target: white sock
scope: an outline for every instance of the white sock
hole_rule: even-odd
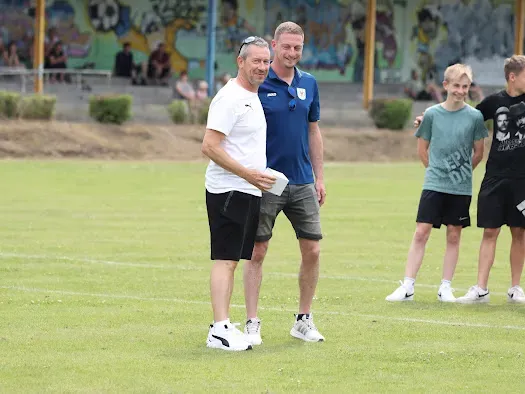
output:
[[[404,278],[403,286],[407,289],[412,290],[414,289],[415,279],[407,277]]]
[[[441,286],[446,286],[450,287],[451,285],[451,281],[443,279],[441,282]]]
[[[214,322],[214,328],[220,331],[226,330],[225,329],[225,325],[230,326],[230,320],[229,318],[227,319],[222,321]]]

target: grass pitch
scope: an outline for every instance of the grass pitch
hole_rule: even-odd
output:
[[[250,392],[267,393],[302,392],[523,392],[525,388],[525,306],[507,305],[505,295],[510,279],[508,259],[510,239],[507,229],[502,233],[490,281],[491,305],[473,306],[440,304],[436,299],[444,250],[445,230],[433,231],[416,287],[416,302],[390,305],[383,300],[402,278],[406,256],[415,225],[414,221],[424,171],[419,164],[337,164],[326,166],[327,204],[322,209],[323,230],[321,275],[314,307],[315,321],[327,342],[310,345],[288,335],[297,309],[299,250],[287,218],[279,217],[265,265],[260,316],[263,321],[263,345],[249,352],[231,354],[204,347],[211,314],[209,299],[209,241],[204,199],[204,165],[173,163],[0,161],[0,392],[74,392],[97,393],[134,392]],[[461,296],[476,280],[477,256],[482,231],[474,227],[464,231],[459,264],[453,285]],[[231,320],[244,323],[241,265],[237,268]],[[483,169],[475,171],[477,193]],[[471,210],[475,224],[475,197]]]

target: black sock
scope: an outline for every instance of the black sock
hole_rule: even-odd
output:
[[[305,316],[307,317],[305,318],[309,318],[310,314],[298,314],[296,320],[297,321],[302,320],[302,317]]]

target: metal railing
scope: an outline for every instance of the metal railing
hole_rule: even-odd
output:
[[[44,69],[43,71],[36,69],[30,69],[10,67],[0,67],[0,79],[3,77],[20,77],[21,87],[21,92],[26,94],[28,82],[34,81],[35,76],[41,75],[43,77],[44,81],[49,80],[50,75],[61,74],[74,76],[76,86],[80,89],[82,89],[84,85],[83,77],[88,76],[97,76],[106,78],[108,86],[110,86],[113,72],[108,70],[78,69]]]

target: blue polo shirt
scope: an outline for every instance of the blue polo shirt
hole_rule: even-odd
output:
[[[313,171],[309,153],[309,123],[319,121],[320,117],[319,91],[315,78],[310,74],[296,68],[294,78],[290,86],[276,75],[271,67],[268,76],[264,82],[259,88],[258,94],[264,110],[267,124],[267,166],[285,174],[292,185],[314,183]]]

